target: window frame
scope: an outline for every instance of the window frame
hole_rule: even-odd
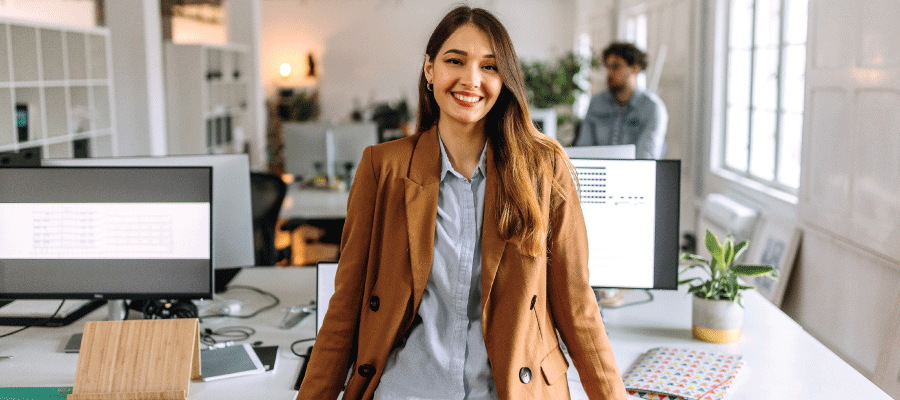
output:
[[[734,0],[723,0],[720,4],[725,5],[723,26],[725,35],[722,50],[724,58],[721,71],[720,88],[713,88],[723,102],[714,113],[716,117],[715,132],[717,145],[714,150],[714,155],[711,159],[713,172],[727,180],[736,182],[746,187],[795,204],[799,191],[800,176],[797,177],[798,187],[794,187],[780,181],[780,171],[783,167],[782,162],[783,145],[781,140],[783,133],[783,116],[790,112],[784,108],[786,72],[785,67],[785,54],[788,47],[800,44],[788,42],[786,36],[788,0],[779,0],[779,29],[777,41],[776,83],[775,90],[777,94],[774,112],[774,125],[772,178],[768,179],[752,173],[752,146],[754,133],[759,135],[760,131],[754,132],[753,119],[754,112],[760,108],[754,102],[754,95],[759,84],[756,80],[756,58],[760,49],[757,40],[757,15],[759,11],[758,0],[753,0],[753,10],[750,27],[749,59],[748,74],[750,79],[746,109],[741,106],[748,116],[746,124],[747,140],[746,150],[747,158],[743,169],[739,169],[727,163],[728,141],[728,113],[731,106],[729,102],[729,69],[734,49],[731,45],[732,31],[731,11]],[[808,37],[802,43],[804,47],[808,46]],[[801,132],[799,140],[803,140]],[[803,144],[797,143],[798,148]],[[802,159],[797,162],[802,163]]]

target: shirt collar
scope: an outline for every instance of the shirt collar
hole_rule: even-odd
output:
[[[449,160],[445,146],[439,133],[438,136],[440,145],[441,163],[441,168],[440,179],[443,180],[447,173],[454,173],[460,176],[463,176],[453,169],[452,165]],[[487,142],[481,152],[481,153],[478,165],[473,173],[473,177],[477,176],[480,172],[482,176],[486,176],[486,156]]]
[[[627,103],[623,105],[619,104],[614,95],[610,91],[606,91],[609,97],[609,102],[613,105],[619,107],[633,107],[636,103],[638,101],[638,97],[642,96],[645,91],[636,87]]]

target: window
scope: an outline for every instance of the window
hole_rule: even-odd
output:
[[[796,194],[800,178],[800,162],[804,96],[804,79],[806,60],[806,44],[808,0],[729,0],[728,42],[725,93],[724,123],[721,130],[723,136],[721,160],[722,168],[781,191]]]
[[[638,48],[644,51],[648,51],[648,16],[646,10],[626,17],[624,23],[624,40],[633,44]],[[646,73],[642,73],[638,75],[636,84],[638,88],[647,89],[647,80]]]

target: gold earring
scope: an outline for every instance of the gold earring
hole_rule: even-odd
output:
[[[426,89],[433,92],[434,91],[434,87],[432,83],[428,82],[427,84],[426,82]]]

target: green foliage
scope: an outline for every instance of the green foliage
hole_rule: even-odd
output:
[[[728,234],[723,243],[707,229],[705,239],[705,245],[711,256],[709,260],[696,254],[682,253],[681,261],[691,263],[680,272],[696,268],[703,270],[708,277],[707,279],[696,277],[679,281],[679,285],[689,284],[688,292],[705,299],[734,301],[741,305],[741,291],[754,288],[739,282],[738,276],[752,277],[765,275],[776,278],[777,274],[773,266],[761,265],[733,264],[735,260],[739,258],[748,248],[750,242],[746,241],[735,244],[732,236]]]
[[[546,62],[538,61],[522,64],[525,85],[530,105],[537,108],[550,108],[557,105],[572,105],[575,100],[575,96],[583,90],[574,82],[575,75],[580,71],[584,59],[570,52],[554,62]],[[596,63],[592,60],[592,65]]]
[[[320,112],[320,108],[318,98],[318,93],[314,91],[310,92],[304,91],[300,91],[289,101],[289,109],[288,120],[302,122],[312,120],[318,117]]]

